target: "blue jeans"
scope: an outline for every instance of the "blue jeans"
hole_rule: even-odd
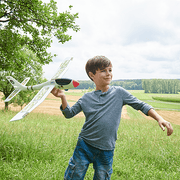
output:
[[[112,172],[113,172],[112,168],[113,160],[114,150],[107,151],[105,150],[101,150],[91,146],[85,142],[84,141],[83,139],[79,139],[78,141],[75,149],[73,155],[69,161],[69,164],[65,172],[64,179],[65,180],[83,180],[85,176],[87,170],[90,163],[93,163],[93,167],[95,171],[93,180],[110,180]]]

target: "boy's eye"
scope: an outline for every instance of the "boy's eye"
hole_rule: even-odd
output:
[[[103,69],[103,70],[100,71],[102,72],[106,72],[106,70],[107,69]],[[107,70],[107,71],[112,72],[112,69],[111,69]]]

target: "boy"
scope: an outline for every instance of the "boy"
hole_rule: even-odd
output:
[[[87,170],[90,163],[93,163],[93,167],[95,171],[94,176],[94,180],[110,179],[112,173],[113,153],[114,155],[115,142],[117,138],[117,131],[119,126],[121,114],[122,107],[127,104],[131,106],[137,110],[141,110],[145,114],[150,116],[157,120],[159,124],[163,131],[167,128],[167,135],[169,136],[173,133],[173,129],[170,123],[166,121],[159,115],[155,112],[151,106],[137,99],[124,89],[120,87],[114,87],[109,86],[112,79],[112,65],[110,60],[104,56],[96,56],[89,60],[86,65],[86,72],[90,79],[94,82],[96,86],[96,90],[85,94],[71,107],[67,104],[66,98],[63,91],[54,88],[52,91],[53,95],[61,98],[62,104],[60,108],[62,112],[66,118],[70,118],[82,111],[84,112],[86,120],[79,135],[77,144],[68,166],[65,173],[64,179],[67,180],[73,179],[74,180],[83,180]]]

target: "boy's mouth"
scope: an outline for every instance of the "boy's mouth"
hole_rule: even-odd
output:
[[[113,78],[104,78],[107,80],[111,80]]]

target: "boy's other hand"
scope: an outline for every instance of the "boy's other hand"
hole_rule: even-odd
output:
[[[154,109],[150,109],[148,112],[148,115],[155,119],[159,124],[159,125],[164,132],[165,130],[165,126],[167,129],[167,136],[170,136],[173,132],[173,128],[170,122],[164,120],[163,117],[160,116]]]
[[[166,121],[163,119],[158,121],[159,125],[164,132],[165,130],[165,126],[167,129],[167,136],[170,136],[173,132],[173,128],[170,122]]]

